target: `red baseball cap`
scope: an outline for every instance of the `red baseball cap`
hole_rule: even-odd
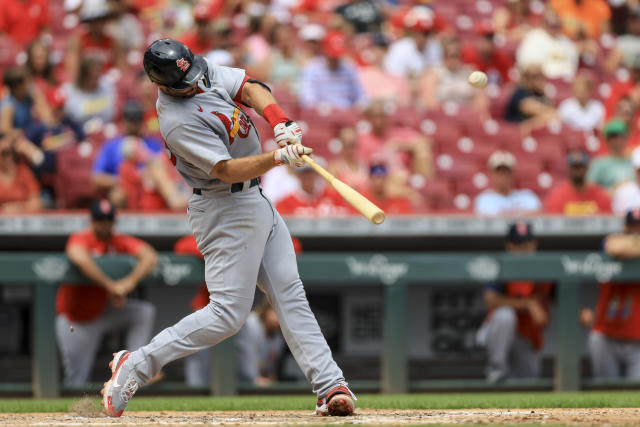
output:
[[[485,20],[483,20],[477,23],[475,30],[477,35],[484,36],[490,35],[495,33],[495,31],[493,25],[490,21]]]
[[[327,57],[335,59],[344,57],[348,51],[347,41],[346,37],[342,32],[336,31],[330,31],[325,37],[323,41],[323,52]]]
[[[431,7],[418,5],[413,7],[406,11],[402,21],[405,28],[417,31],[428,32],[434,29],[436,22],[436,15]]]

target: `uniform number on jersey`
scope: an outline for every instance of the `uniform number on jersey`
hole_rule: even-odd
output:
[[[175,166],[177,161],[176,157],[171,151],[168,146],[166,142],[164,142],[166,152],[172,164]]]

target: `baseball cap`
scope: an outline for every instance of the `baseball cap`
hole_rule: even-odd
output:
[[[310,23],[303,26],[300,30],[298,34],[299,38],[306,41],[320,41],[324,39],[326,33],[325,28],[321,25],[313,23]]]
[[[531,224],[523,221],[519,221],[510,225],[508,230],[507,237],[507,241],[515,244],[519,244],[531,241],[535,239],[532,228]]]
[[[109,220],[113,221],[115,218],[115,207],[109,200],[105,199],[97,199],[92,202],[90,209],[91,216],[92,220],[100,221],[103,220]]]
[[[567,156],[567,162],[568,166],[586,166],[589,162],[589,158],[586,152],[579,150],[571,151]]]
[[[404,27],[413,30],[424,32],[428,32],[434,29],[435,23],[435,14],[432,8],[424,5],[417,5],[408,10],[402,19]]]
[[[325,37],[323,41],[323,52],[327,57],[337,59],[345,56],[347,52],[347,43],[346,36],[342,32],[336,31],[330,31]]]
[[[372,164],[370,167],[369,172],[370,176],[386,176],[388,173],[386,165],[378,163],[376,164]]]
[[[515,157],[509,152],[501,150],[498,150],[491,155],[488,160],[488,165],[489,169],[494,170],[500,167],[506,167],[512,169],[515,167],[516,163]]]
[[[628,133],[628,128],[626,124],[623,120],[619,119],[612,119],[605,125],[604,129],[604,133],[606,138],[617,135],[624,135]]]
[[[635,208],[628,211],[627,212],[625,216],[625,225],[639,225],[640,223],[640,208]]]
[[[128,100],[125,104],[123,110],[123,118],[128,121],[135,122],[141,122],[143,118],[143,111],[141,105],[137,101],[133,100]]]

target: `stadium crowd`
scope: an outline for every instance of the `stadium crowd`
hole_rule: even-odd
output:
[[[366,194],[390,213],[469,212],[485,215],[543,212],[571,215],[610,213],[623,214],[640,204],[636,172],[640,169],[640,89],[640,6],[636,0],[413,0],[229,0],[4,0],[0,15],[0,72],[3,84],[0,108],[0,212],[25,212],[86,207],[97,196],[108,197],[117,207],[140,211],[182,210],[190,191],[167,160],[154,109],[156,89],[142,71],[142,53],[149,42],[160,37],[174,37],[216,64],[246,68],[250,76],[268,83],[285,111],[304,126],[304,140],[339,178]],[[352,214],[353,210],[337,197],[312,172],[275,169],[264,177],[264,188],[286,214],[310,216]],[[263,119],[249,112],[266,148],[273,148],[272,131]],[[466,79],[473,69],[487,72],[490,84],[482,91],[469,86]]]

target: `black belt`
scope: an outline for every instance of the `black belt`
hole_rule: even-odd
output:
[[[244,186],[244,182],[241,182],[237,183],[233,183],[231,186],[231,190],[230,188],[231,193],[241,192],[242,191]],[[251,179],[249,187],[250,188],[260,184],[260,177],[256,177],[258,178]],[[198,188],[194,188],[193,193],[197,195],[202,195],[202,189]]]

